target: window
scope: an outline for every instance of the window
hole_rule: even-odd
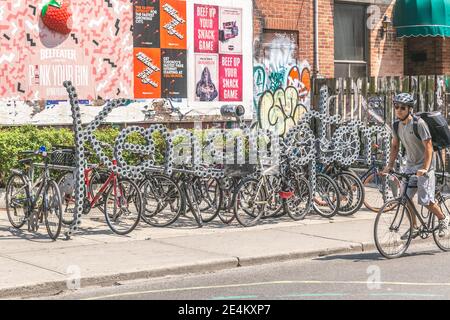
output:
[[[335,3],[334,22],[335,53],[334,51],[335,61],[335,77],[363,77],[367,76],[367,66],[368,46],[366,20],[366,5],[359,5],[340,3]]]

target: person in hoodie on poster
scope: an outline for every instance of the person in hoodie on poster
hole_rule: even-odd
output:
[[[213,101],[217,98],[218,94],[217,88],[216,87],[211,78],[211,74],[208,68],[209,67],[205,67],[202,73],[201,79],[200,80],[197,84],[196,91],[196,95],[200,100],[201,101]]]

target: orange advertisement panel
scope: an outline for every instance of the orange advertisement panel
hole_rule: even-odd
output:
[[[161,98],[161,53],[159,48],[134,48],[134,95],[136,99],[146,99]]]
[[[161,35],[161,48],[170,49],[186,49],[187,47],[186,35],[187,31],[186,16],[186,0],[161,0],[160,5],[160,19],[161,27],[160,25]]]

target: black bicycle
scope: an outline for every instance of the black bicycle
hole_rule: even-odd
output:
[[[60,234],[62,223],[62,211],[61,194],[57,182],[50,177],[49,164],[49,154],[43,146],[37,151],[28,151],[22,152],[19,154],[29,157],[18,162],[31,168],[35,156],[44,159],[43,172],[38,179],[34,182],[33,175],[33,170],[24,171],[17,169],[10,170],[12,173],[7,183],[6,190],[6,206],[8,218],[13,227],[19,229],[28,223],[28,230],[32,232],[38,232],[40,224],[44,222],[50,239],[56,240]]]
[[[399,198],[389,201],[382,206],[375,220],[374,233],[375,244],[380,254],[389,259],[401,257],[407,250],[412,240],[413,234],[413,227],[412,217],[416,217],[417,221],[420,222],[419,235],[422,239],[427,239],[432,235],[437,246],[443,251],[450,251],[450,234],[448,231],[444,237],[439,237],[439,230],[437,217],[422,206],[420,214],[414,204],[407,194],[408,188],[414,188],[408,183],[415,174],[408,174],[392,173],[403,182],[403,186],[402,194]],[[450,217],[450,195],[445,195],[437,188],[435,198],[443,213]]]

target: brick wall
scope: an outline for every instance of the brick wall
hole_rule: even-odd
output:
[[[369,48],[370,52],[369,57],[369,75],[373,77],[384,76],[401,76],[404,72],[404,40],[397,38],[394,28],[390,27],[388,31],[383,37],[380,32],[382,25],[382,19],[385,15],[389,17],[392,22],[392,14],[395,0],[390,3],[387,5],[378,4],[381,11],[381,19],[375,24],[373,29],[369,33]]]
[[[299,60],[306,59],[315,71],[314,60],[314,9],[312,0],[254,0],[254,28],[255,54],[256,60],[261,53],[259,46],[263,30],[268,29],[298,31],[299,35]],[[404,67],[404,40],[396,38],[395,31],[392,27],[384,38],[380,36],[381,19],[372,31],[369,31],[369,76],[398,76],[403,75]],[[334,0],[319,0],[319,73],[325,77],[334,77]],[[392,22],[392,13],[395,1],[391,0],[373,1],[365,1],[366,6],[375,3],[381,8],[381,18],[388,14]],[[365,3],[362,1],[345,1],[350,2]],[[450,45],[447,45],[448,49],[450,52]]]
[[[313,10],[312,1],[306,0],[254,0],[254,47],[256,59],[261,55],[260,46],[263,29],[283,30],[292,31],[297,31],[299,35],[299,60],[307,60],[312,66],[313,62],[313,54],[314,50],[313,43]]]
[[[445,55],[444,51],[447,51],[447,46],[442,38],[433,38],[429,37],[427,38],[410,38],[405,41],[405,74],[410,75],[425,75],[442,74],[444,70],[443,65],[443,61],[449,59]],[[418,56],[423,56],[419,58]]]

